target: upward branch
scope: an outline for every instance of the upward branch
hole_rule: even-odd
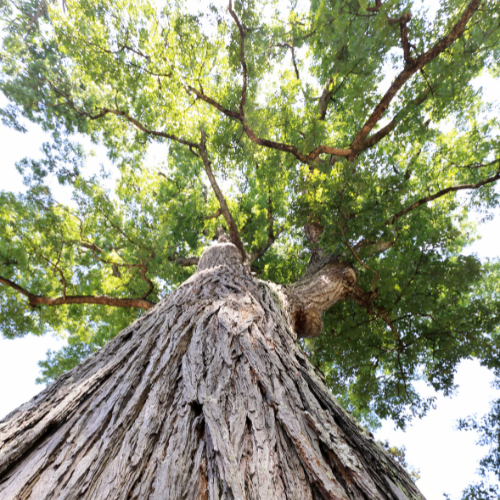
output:
[[[241,97],[239,109],[241,116],[244,116],[244,107],[246,100],[247,87],[248,79],[247,66],[245,56],[245,31],[239,19],[235,13],[232,8],[232,0],[229,0],[229,5],[228,9],[230,14],[234,20],[238,28],[240,36],[240,60],[242,68],[243,75],[242,76],[243,80],[241,93]]]
[[[362,148],[363,142],[368,135],[381,118],[398,92],[412,76],[424,66],[443,52],[454,42],[463,35],[466,25],[479,6],[482,0],[472,0],[467,7],[457,23],[450,32],[430,49],[422,55],[415,59],[408,60],[405,69],[399,73],[388,90],[365,123],[357,134],[350,147],[353,152],[349,155],[349,159],[354,159]]]
[[[47,297],[34,294],[30,292],[8,279],[0,277],[0,283],[13,289],[19,293],[27,297],[30,305],[34,307],[40,305],[55,306],[71,304],[94,304],[118,307],[127,307],[138,308],[148,310],[153,307],[155,303],[142,298],[119,298],[103,295],[87,296],[89,295],[77,296],[67,295],[63,297]]]
[[[269,196],[268,201],[268,218],[269,222],[268,231],[268,237],[266,243],[260,248],[248,255],[247,259],[249,265],[250,265],[265,254],[270,247],[271,247],[282,232],[282,228],[275,232],[274,227],[274,219],[272,207],[272,203],[271,196]]]
[[[206,133],[202,129],[201,134],[201,140],[198,149],[204,165],[206,173],[210,181],[212,187],[219,202],[221,211],[229,228],[230,238],[231,240],[241,253],[243,259],[246,259],[246,253],[243,246],[238,229],[230,212],[225,199],[212,172],[211,163],[208,157],[206,146]]]

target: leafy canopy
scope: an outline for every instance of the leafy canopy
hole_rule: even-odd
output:
[[[499,265],[461,253],[476,237],[470,211],[485,213],[499,204],[494,182],[500,178],[499,122],[474,80],[486,72],[499,77],[499,2],[492,0],[446,0],[424,4],[407,0],[238,1],[233,4],[123,0],[67,0],[61,4],[44,0],[1,1],[3,36],[0,88],[10,102],[2,111],[3,122],[22,131],[27,120],[40,124],[51,136],[41,160],[26,159],[16,164],[26,183],[25,194],[0,193],[0,328],[8,338],[55,331],[67,336],[70,345],[43,362],[43,381],[49,381],[93,352],[193,273],[196,261],[222,224],[236,233],[259,278],[292,284],[304,271],[312,253],[319,251],[351,261],[369,298],[365,307],[352,301],[339,302],[326,313],[324,334],[303,342],[313,361],[324,371],[331,390],[360,418],[376,427],[379,418],[392,417],[402,426],[409,417],[424,414],[433,402],[420,397],[412,383],[422,379],[443,392],[452,393],[455,368],[461,359],[477,356],[485,366],[499,368]],[[83,135],[106,147],[113,166],[112,176],[86,174],[88,152],[78,143]],[[54,178],[72,192],[71,204],[58,204],[49,185]],[[318,239],[305,237],[304,226],[320,228]],[[147,152],[153,143],[163,161],[153,162]]]

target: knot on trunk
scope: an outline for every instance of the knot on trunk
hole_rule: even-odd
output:
[[[315,272],[309,272],[300,280],[286,288],[288,299],[288,314],[294,330],[298,337],[315,337],[319,335],[323,328],[322,315],[325,311],[336,303],[350,296],[357,281],[356,272],[349,262],[330,261]]]
[[[242,255],[234,244],[227,242],[220,242],[213,245],[204,252],[199,261],[197,270],[200,271],[223,265],[233,267],[237,267],[242,266]]]

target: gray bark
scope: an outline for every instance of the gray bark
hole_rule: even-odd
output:
[[[293,320],[294,304],[311,290],[309,281],[295,287],[278,287],[256,280],[241,263],[240,253],[230,242],[212,246],[200,260],[197,273],[88,360],[59,378],[56,382],[0,422],[0,500],[91,499],[211,499],[277,499],[290,500],[351,499],[409,500],[424,499],[404,470],[398,466],[362,427],[340,407],[327,389],[322,378],[298,346]],[[345,272],[349,283],[353,274]]]

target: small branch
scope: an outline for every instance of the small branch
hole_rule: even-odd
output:
[[[434,194],[419,200],[398,212],[393,216],[385,221],[385,225],[393,225],[397,219],[405,215],[418,207],[452,192],[468,189],[477,189],[483,186],[496,181],[500,179],[500,171],[498,171],[496,175],[474,184],[464,184],[443,189]],[[500,158],[491,163],[500,163]]]
[[[25,42],[29,35],[34,29],[38,28],[38,20],[47,10],[47,5],[45,0],[41,0],[37,6],[37,10],[34,16],[32,16],[28,25],[26,29],[26,34],[24,40]],[[21,8],[20,10],[28,17],[30,17]]]
[[[378,294],[376,291],[368,292],[364,291],[360,286],[356,284],[353,289],[350,298],[366,310],[369,315],[381,318],[390,328],[396,336],[401,347],[404,347],[399,333],[389,318],[385,308],[374,304],[374,300],[378,298]]]
[[[283,229],[279,229],[275,235],[274,230],[274,219],[272,209],[271,197],[269,195],[268,202],[268,215],[269,225],[267,242],[264,246],[252,253],[248,257],[248,265],[250,265],[265,254],[267,251],[274,243],[283,231]]]
[[[273,239],[268,237],[268,239],[266,245],[265,245],[256,251],[249,255],[248,260],[249,263],[251,264],[257,260],[265,254],[283,232],[283,229],[279,229],[276,233]]]
[[[329,103],[330,103],[334,95],[340,90],[344,83],[360,63],[361,61],[360,59],[343,78],[339,85],[333,90],[329,90],[330,85],[333,83],[333,79],[330,78],[319,100],[319,120],[325,120],[326,115]]]
[[[214,214],[207,216],[205,216],[205,218],[206,220],[215,219],[219,217],[222,213],[222,210],[219,208]]]
[[[482,163],[474,162],[470,164],[464,165],[457,165],[453,163],[450,164],[458,168],[466,168],[470,170],[482,168],[491,166],[495,164],[496,163],[500,162],[500,158],[487,163]]]
[[[149,286],[147,291],[139,298],[144,299],[145,299],[153,292],[154,288],[154,284],[146,275],[148,269],[146,265],[142,264],[139,264],[141,265],[136,266],[140,268],[140,273],[143,281],[145,281],[148,285]]]
[[[88,249],[92,251],[97,260],[106,264],[111,264],[112,266],[121,267],[125,267],[130,269],[141,266],[140,264],[136,265],[119,263],[109,261],[102,258],[97,254],[101,253],[104,251],[93,243],[81,242],[80,243],[81,246]],[[175,263],[180,266],[185,267],[193,266],[198,264],[199,257],[168,257],[168,260]]]
[[[300,76],[297,64],[296,62],[295,53],[293,42],[291,43],[280,43],[276,44],[276,46],[288,49],[290,49],[292,57],[292,61],[294,68],[297,81],[298,80],[300,80]]]
[[[248,76],[247,71],[247,67],[245,57],[245,49],[244,45],[245,37],[245,31],[232,7],[232,0],[229,0],[229,4],[228,8],[231,16],[234,20],[238,28],[240,35],[240,60],[243,72],[243,82],[242,87],[240,104],[239,108],[241,116],[244,116],[244,107],[246,99]]]
[[[357,254],[351,246],[350,246],[345,237],[344,231],[342,225],[341,219],[341,215],[339,213],[339,223],[343,239],[345,244],[362,267],[370,271],[375,274],[374,281],[372,287],[372,293],[376,294],[376,284],[378,280],[379,274],[378,272],[374,270],[369,267],[363,262],[361,260]]]
[[[482,0],[472,0],[468,5],[459,20],[448,34],[422,55],[408,63],[405,68],[396,78],[388,90],[365,123],[357,134],[350,147],[352,152],[348,159],[353,160],[359,152],[363,142],[375,125],[381,118],[398,92],[414,74],[444,51],[463,35],[466,25],[479,6]]]
[[[10,280],[0,277],[0,283],[13,289],[27,297],[31,306],[36,306],[43,305],[54,306],[72,304],[94,304],[118,307],[128,307],[150,310],[156,303],[140,298],[116,298],[108,296],[70,296],[53,298],[36,295],[29,292]]]
[[[169,261],[173,262],[182,267],[186,267],[198,265],[199,259],[199,257],[189,257],[185,258],[181,257],[172,257],[168,259],[170,260]]]
[[[201,139],[200,144],[198,147],[206,172],[219,203],[223,215],[229,228],[230,238],[240,252],[244,261],[246,258],[246,254],[239,233],[238,229],[230,212],[224,197],[213,174],[206,147],[206,134],[202,129],[201,134]]]

